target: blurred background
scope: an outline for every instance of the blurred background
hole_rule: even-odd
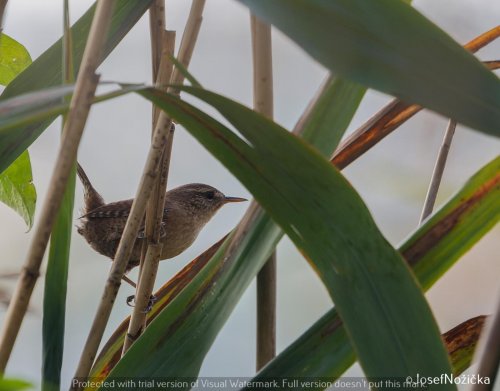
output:
[[[426,111],[419,114],[346,169],[344,173],[364,199],[380,228],[390,242],[396,246],[416,227],[436,156],[447,122],[442,116]],[[147,101],[135,94],[92,107],[79,153],[79,160],[96,188],[107,202],[131,198],[136,190],[149,145],[151,108]],[[204,86],[250,106],[252,102],[252,68],[249,15],[247,9],[233,0],[209,0],[206,5],[202,27],[190,71]],[[476,315],[491,313],[498,299],[500,270],[498,241],[500,231],[497,226],[426,294],[443,332]],[[284,238],[278,248],[278,300],[277,349],[283,350],[333,305],[321,282],[288,239]],[[73,233],[67,306],[67,328],[63,375],[63,384],[69,384],[93,318],[110,265],[109,260],[94,252],[78,234]],[[326,75],[326,71],[278,31],[273,30],[275,120],[290,130]],[[202,367],[201,376],[252,376],[255,372],[255,284],[252,283],[216,340]],[[16,0],[8,2],[3,31],[22,43],[35,59],[62,35],[62,0],[35,1]],[[191,182],[202,182],[213,185],[229,195],[249,197],[247,190],[182,128],[178,126],[175,138],[168,188]],[[492,0],[414,0],[415,7],[462,44],[495,26],[500,19],[500,3]],[[440,204],[454,193],[472,174],[498,154],[500,145],[498,140],[458,125],[438,199]],[[101,79],[137,83],[151,83],[148,18],[146,14],[100,67]],[[43,282],[41,277],[32,296],[31,311],[25,319],[7,371],[9,377],[20,377],[31,381],[39,387],[41,364],[41,317]],[[234,227],[245,212],[244,203],[224,207],[205,229],[191,248],[173,260],[161,263],[157,285],[164,283],[187,263]],[[0,271],[18,271],[24,261],[31,236],[20,217],[0,203]],[[58,119],[30,148],[34,181],[38,194],[38,211],[43,203],[59,142],[60,123]],[[167,29],[176,30],[179,44],[191,1],[167,0]],[[354,130],[392,98],[369,90],[349,129]],[[125,284],[121,289],[104,340],[130,312],[124,299],[134,291]],[[72,21],[76,21],[93,2],[89,0],[74,0],[70,2]],[[477,56],[487,61],[500,58],[500,41],[480,51]],[[81,185],[77,182],[75,209],[75,225],[83,202]],[[12,291],[13,282],[0,281],[0,287]],[[356,365],[348,372],[358,376],[361,370]],[[0,308],[0,323],[6,313]]]

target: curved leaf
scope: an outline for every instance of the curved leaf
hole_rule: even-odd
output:
[[[241,139],[221,124],[192,106],[170,95],[150,90],[141,93],[167,112],[184,126],[243,182],[301,250],[307,253],[328,289],[348,329],[364,370],[369,378],[384,376],[397,377],[419,374],[423,376],[452,372],[436,326],[422,293],[399,255],[380,234],[362,201],[345,180],[328,162],[304,143],[273,123],[242,106],[218,95],[194,88],[183,89],[217,108],[247,140]],[[136,374],[163,374],[169,366],[168,356],[174,357],[182,349],[189,349],[186,345],[187,333],[173,348],[171,332],[178,331],[181,323],[179,319],[167,329],[167,334],[161,320],[167,316],[162,313],[148,328],[142,337],[163,331],[162,339],[154,343],[148,339],[134,345],[109,376],[129,376],[131,368]],[[194,322],[197,315],[191,308],[205,299],[190,285],[169,305],[177,308],[186,322]],[[162,363],[155,369],[148,368],[143,358],[150,356]],[[197,278],[210,282],[208,271],[203,270]],[[217,253],[222,255],[226,249],[223,245]],[[379,359],[380,351],[384,351],[384,360]],[[212,282],[203,289],[210,289]],[[198,345],[206,340],[197,340]]]
[[[401,98],[406,101],[422,105],[488,134],[500,136],[500,82],[497,77],[443,31],[420,14],[405,2],[390,0],[367,1],[361,0],[240,0],[256,15],[280,29],[314,58],[330,70],[362,84]]]
[[[191,133],[242,181],[288,235],[300,250],[306,254],[326,286],[344,322],[363,368],[368,378],[434,375],[450,372],[449,363],[428,305],[402,258],[389,244],[378,230],[362,200],[343,177],[324,159],[299,140],[275,124],[241,105],[213,93],[193,88],[183,89],[215,107],[247,140],[239,139],[228,129],[193,107],[164,95],[160,101],[158,92],[152,100],[184,125]],[[384,361],[378,356],[384,350]]]
[[[424,290],[428,289],[470,248],[498,222],[500,215],[500,205],[498,201],[500,194],[500,158],[497,158],[478,171],[450,200],[402,244],[400,251],[412,268]],[[327,313],[261,371],[255,379],[292,376],[325,377],[336,379],[355,362],[356,356],[336,310],[332,309]],[[454,358],[455,368],[464,368],[463,356]]]
[[[66,314],[66,302],[68,281],[69,261],[71,243],[75,189],[76,164],[73,162],[71,171],[57,216],[51,231],[49,253],[45,277],[43,300],[42,341],[42,391],[60,391],[61,372],[63,360]],[[63,9],[63,24],[62,73],[61,84],[73,84],[75,80],[72,59],[72,42],[71,38],[69,0],[64,0]],[[64,131],[68,115],[64,115],[60,131]],[[66,97],[65,101],[70,102],[70,98]]]
[[[487,317],[485,316],[478,316],[465,321],[458,325],[444,334],[443,338],[447,347],[453,366],[455,375],[459,375],[471,365],[474,352],[476,348]]]
[[[0,172],[0,200],[17,212],[24,220],[27,225],[29,230],[32,226],[36,203],[36,190],[32,182],[32,173],[30,160],[28,151],[24,151],[4,172]],[[0,33],[0,85],[7,85],[21,72],[31,63],[31,58],[25,47],[15,40],[5,34]]]
[[[32,61],[29,53],[24,46],[9,36],[1,32],[0,37],[0,85],[7,85],[21,72],[28,66],[30,65]]]
[[[24,151],[4,172],[0,173],[0,201],[6,204],[18,213],[24,220],[29,229],[32,227],[37,195],[33,181],[30,160],[28,151]]]
[[[157,299],[150,312],[148,312],[146,321],[148,325],[179,293],[185,286],[191,282],[210,260],[223,243],[227,236],[220,240],[193,260],[165,284],[154,294]],[[128,325],[130,320],[130,315],[121,323],[103,347],[91,370],[90,377],[101,380],[105,378],[120,359],[122,351],[125,335],[128,329]]]
[[[273,250],[283,234],[266,214],[253,204],[240,225],[243,231],[238,233],[238,242],[233,242],[231,237],[224,244],[230,247],[230,252],[218,251],[203,269],[204,275],[193,274],[190,267],[180,272],[178,278],[187,275],[192,280],[186,288],[182,290],[174,282],[173,294],[177,295],[154,322],[126,354],[132,364],[120,362],[119,366],[122,373],[138,373],[142,376],[158,374],[171,377],[196,376],[206,353],[244,291],[250,283]],[[304,119],[306,129],[303,134],[311,144],[324,150],[326,155],[331,154],[347,125],[346,118],[330,118],[330,127],[323,125],[320,132],[313,132],[308,123],[316,122],[317,116],[324,115],[322,111],[311,110],[310,114]],[[328,82],[318,100],[323,108],[330,104],[335,106],[340,105],[344,112],[353,114],[359,104],[364,89],[351,83],[352,93],[347,95],[347,86],[340,80]],[[120,335],[118,331],[107,345],[109,348],[97,363],[90,376],[105,377],[114,363],[112,357],[120,355]],[[153,346],[154,353],[144,356],[138,347],[146,345]],[[142,370],[136,372],[135,359],[145,364]],[[182,346],[182,354],[166,354],[163,352],[176,351]],[[332,130],[339,134],[335,137],[331,134]],[[156,359],[163,354],[162,360]],[[344,96],[341,101],[337,96]],[[333,90],[339,90],[336,95]],[[190,353],[196,351],[195,355]]]

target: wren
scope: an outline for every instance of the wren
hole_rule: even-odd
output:
[[[228,203],[246,201],[246,199],[237,197],[228,197],[214,187],[205,184],[191,183],[167,191],[163,213],[163,219],[160,239],[163,244],[160,259],[163,260],[172,258],[180,254],[194,242],[201,230],[222,206]],[[77,172],[84,188],[84,205],[80,219],[81,223],[77,229],[95,251],[113,260],[132,206],[133,199],[109,203],[105,203],[102,197],[93,187],[82,167],[78,163]],[[135,242],[127,267],[127,272],[139,264],[143,243],[146,239],[144,232],[144,218],[141,228]]]

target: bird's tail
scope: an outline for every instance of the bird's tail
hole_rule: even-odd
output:
[[[84,188],[84,198],[85,206],[83,212],[84,214],[88,213],[97,208],[104,205],[104,201],[101,195],[95,190],[87,176],[81,165],[77,161],[77,173]]]

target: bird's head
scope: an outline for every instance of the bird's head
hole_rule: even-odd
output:
[[[168,193],[169,200],[174,200],[195,215],[199,216],[200,220],[208,221],[222,206],[228,203],[248,201],[245,198],[225,196],[222,192],[211,186],[205,184],[195,183],[184,185],[171,190]]]

